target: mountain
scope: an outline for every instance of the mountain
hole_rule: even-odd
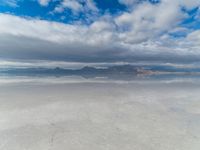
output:
[[[80,69],[67,69],[59,68],[59,67],[51,69],[49,68],[11,68],[0,70],[0,75],[19,76],[82,76],[86,78],[105,77],[110,77],[114,78],[123,77],[133,77],[137,75],[138,73],[138,68],[130,65],[124,65],[122,66],[114,66],[106,68],[99,68],[91,67],[87,66]]]
[[[95,78],[99,77],[100,78],[123,79],[130,80],[135,78],[139,76],[156,76],[183,75],[200,75],[200,69],[190,68],[178,68],[171,66],[142,66],[124,65],[120,65],[118,66],[112,66],[105,68],[99,68],[91,67],[87,66],[80,69],[66,69],[57,67],[55,68],[14,68],[0,69],[0,75],[3,76],[57,76],[55,77],[64,76],[81,76],[85,78]]]

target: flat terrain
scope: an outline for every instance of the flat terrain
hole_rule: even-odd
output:
[[[200,150],[200,82],[191,80],[186,82],[174,81],[146,81],[124,82],[61,82],[52,82],[53,79],[43,81],[31,81],[23,82],[16,80],[13,82],[4,82],[1,79],[0,90],[0,150]]]

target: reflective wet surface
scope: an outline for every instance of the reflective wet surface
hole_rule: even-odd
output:
[[[119,81],[89,80],[78,78],[1,78],[0,83],[0,149],[3,150],[100,150],[180,150],[200,150],[200,81],[196,79],[153,80],[127,81]]]

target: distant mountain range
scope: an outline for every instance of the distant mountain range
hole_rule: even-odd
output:
[[[198,68],[178,68],[171,66],[141,66],[125,65],[122,65],[118,66],[113,66],[105,68],[99,68],[91,67],[87,66],[80,69],[69,69],[59,68],[59,67],[51,69],[52,68],[14,68],[0,69],[0,75],[3,76],[57,76],[55,77],[64,76],[80,76],[86,78],[98,78],[96,77],[102,78],[123,79],[128,79],[126,80],[132,79],[143,76],[153,76],[180,75],[196,75],[196,76],[200,75],[200,69]]]

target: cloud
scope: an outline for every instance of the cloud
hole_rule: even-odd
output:
[[[125,29],[127,33],[123,33],[121,37],[122,37],[125,41],[134,43],[141,42],[150,38],[153,38],[158,36],[164,32],[166,32],[177,25],[185,16],[181,11],[181,10],[177,8],[174,4],[167,5],[163,3],[157,5],[153,5],[149,3],[143,3],[142,5],[138,5],[132,12],[128,13],[124,13],[120,16],[116,18],[116,22],[117,24],[122,30]],[[136,34],[138,38],[133,38]]]
[[[87,13],[91,11],[92,12],[98,12],[98,9],[95,4],[93,0],[75,0],[77,1],[73,0],[64,0],[62,1],[61,1],[59,5],[55,7],[54,12],[57,13],[61,13],[65,11],[66,9],[70,9],[74,14],[77,14],[81,12]]]
[[[199,6],[196,16],[195,14],[195,19],[198,20],[200,20],[200,8]]]
[[[58,12],[63,12],[65,8],[68,8],[75,12],[79,12],[82,11],[83,7],[79,2],[70,0],[64,0],[59,6],[55,8],[55,11]]]
[[[43,6],[47,6],[51,0],[38,0],[39,4]]]
[[[6,14],[0,14],[0,59],[23,59],[46,60],[74,61],[79,62],[115,62],[124,61],[128,62],[139,61],[149,61],[180,62],[199,61],[200,49],[200,30],[190,30],[180,26],[181,22],[185,19],[189,17],[186,11],[182,11],[182,7],[188,9],[192,9],[198,6],[200,2],[196,1],[178,1],[162,0],[160,3],[154,4],[147,2],[137,3],[132,10],[132,8],[117,15],[107,14],[101,16],[97,18],[89,25],[82,23],[67,24],[30,18],[24,18]],[[73,1],[69,6],[68,0],[66,0],[67,6],[62,3],[58,4],[64,9],[68,8],[72,9],[76,12],[90,10],[98,11],[98,10],[92,1],[85,1],[86,5],[83,6],[78,0],[76,5]],[[185,36],[184,37],[176,38],[170,34],[184,32]],[[127,4],[132,1],[126,1]]]
[[[12,7],[18,7],[18,1],[21,1],[19,0],[0,0],[0,5],[6,5]]]

